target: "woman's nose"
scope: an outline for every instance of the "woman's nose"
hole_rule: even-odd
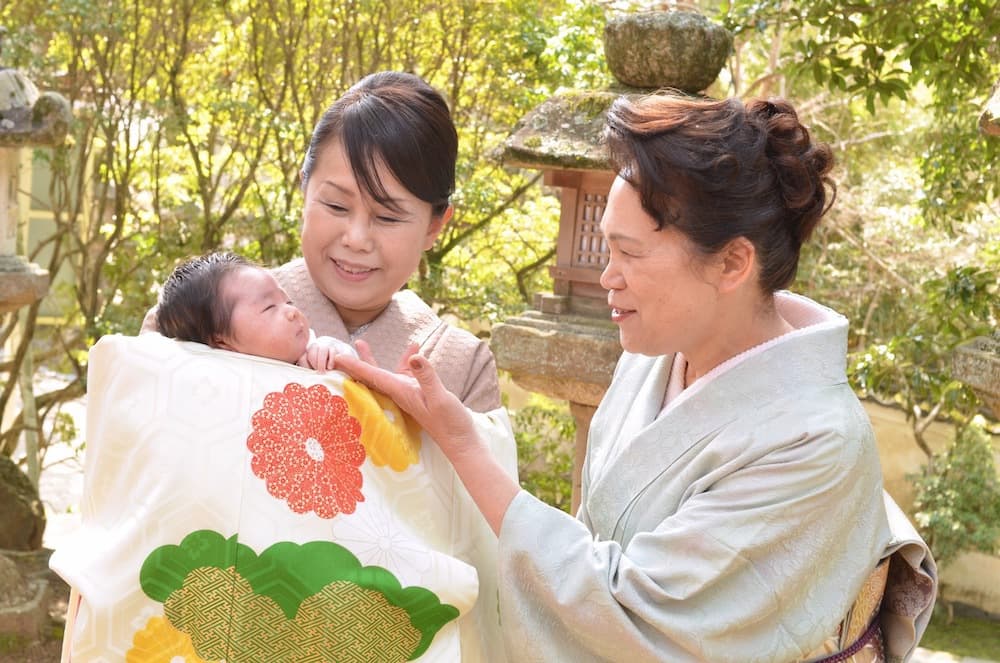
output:
[[[372,244],[371,224],[366,215],[360,214],[353,214],[347,219],[347,224],[342,236],[342,242],[344,246],[353,250],[366,252],[371,250]]]
[[[621,289],[624,284],[620,274],[614,261],[610,257],[605,267],[600,276],[599,282],[602,287],[607,290],[617,289]]]

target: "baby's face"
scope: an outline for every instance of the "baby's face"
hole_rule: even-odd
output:
[[[238,352],[295,363],[304,353],[309,341],[309,326],[305,315],[289,301],[288,297],[271,274],[263,269],[247,266],[227,275],[221,285],[221,295],[224,302],[232,302],[231,333],[228,337],[220,339],[219,347]]]

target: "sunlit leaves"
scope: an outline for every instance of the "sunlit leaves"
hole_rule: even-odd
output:
[[[953,446],[935,457],[922,474],[914,477],[917,489],[915,504],[915,521],[921,533],[932,547],[938,567],[944,567],[956,558],[959,553],[970,549],[992,554],[997,550],[1000,539],[1000,485],[989,435],[985,432],[983,419],[978,416],[960,431]]]
[[[926,146],[913,143],[918,155],[922,148],[944,168],[925,167],[923,173],[930,195],[924,199],[924,213],[930,221],[946,227],[956,221],[974,219],[985,213],[983,203],[994,199],[1000,191],[1000,176],[991,167],[998,155],[998,140],[984,146],[975,125],[987,92],[1000,75],[1000,61],[996,56],[1000,43],[1000,1],[928,0],[900,3],[845,3],[832,0],[805,2],[735,0],[721,16],[738,34],[784,34],[786,73],[792,77],[806,75],[828,90],[860,98],[871,116],[878,116],[893,99],[910,100],[918,86],[926,86],[933,94],[928,103],[940,126]]]

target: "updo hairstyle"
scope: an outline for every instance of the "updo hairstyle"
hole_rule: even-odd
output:
[[[643,208],[655,219],[659,230],[670,225],[684,234],[704,256],[715,254],[736,237],[746,237],[756,248],[762,291],[769,293],[788,287],[795,278],[801,248],[835,198],[836,186],[829,176],[833,163],[832,151],[826,143],[814,143],[790,103],[781,99],[741,101],[735,98],[714,100],[659,93],[635,99],[618,98],[608,112],[604,138],[614,168],[638,190]]]

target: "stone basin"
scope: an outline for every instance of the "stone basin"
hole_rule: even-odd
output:
[[[638,88],[672,88],[689,93],[696,93],[705,89],[715,81],[732,49],[732,36],[725,28],[714,23],[696,11],[660,10],[621,14],[611,17],[605,26],[604,45],[607,64],[615,78],[623,84]]]
[[[952,360],[953,377],[970,386],[991,410],[994,416],[1000,420],[1000,332],[995,332],[991,337],[978,337],[957,347],[954,352]]]

